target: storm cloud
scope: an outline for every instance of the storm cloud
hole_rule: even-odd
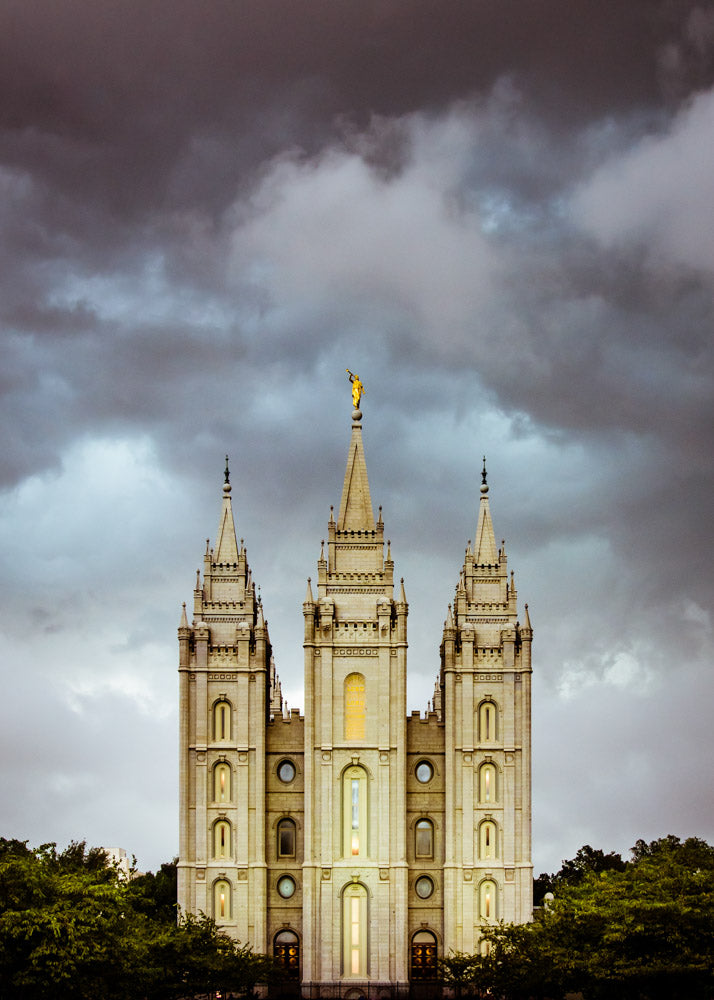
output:
[[[640,836],[714,836],[714,805],[706,765],[712,754],[712,448],[714,405],[714,7],[674,0],[620,3],[277,0],[10,3],[0,10],[0,449],[3,677],[0,790],[5,836],[121,845],[150,868],[176,853],[176,625],[219,511],[224,454],[230,453],[237,525],[262,593],[281,680],[292,706],[302,705],[301,603],[343,475],[350,421],[346,366],[365,382],[364,433],[373,502],[380,504],[410,604],[410,708],[425,708],[436,676],[441,628],[476,517],[481,455],[487,454],[494,521],[534,624],[534,856],[537,870],[554,869],[584,843],[624,851]]]

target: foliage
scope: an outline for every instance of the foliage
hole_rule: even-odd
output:
[[[175,896],[175,863],[163,865],[157,874],[128,879],[107,863],[104,852],[76,842],[60,853],[52,843],[32,850],[22,841],[0,839],[0,996],[5,1000],[27,1000],[101,997],[112,1000],[170,1000],[220,991],[223,996],[251,994],[258,982],[266,982],[276,974],[272,961],[225,936],[208,917],[187,915],[176,921]]]
[[[672,836],[648,843],[637,841],[630,861],[585,847],[551,879],[555,898],[529,925],[503,925],[484,929],[484,936],[490,943],[490,953],[474,972],[474,986],[506,1000],[555,999],[579,993],[587,1000],[710,1000],[714,992],[714,848],[694,837],[683,842]]]

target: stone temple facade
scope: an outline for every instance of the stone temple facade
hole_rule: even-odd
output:
[[[267,626],[242,543],[236,538],[227,469],[217,538],[197,576],[191,624],[184,609],[179,628],[180,724],[180,825],[179,902],[183,912],[206,912],[233,937],[281,960],[306,995],[378,996],[436,977],[436,958],[451,951],[478,952],[482,925],[500,921],[528,922],[532,912],[531,815],[531,628],[527,607],[519,624],[513,574],[508,571],[504,544],[496,546],[484,470],[474,545],[469,544],[443,630],[434,700],[427,713],[406,712],[408,606],[403,582],[397,582],[381,515],[374,519],[362,439],[361,411],[354,410],[346,471],[338,515],[331,514],[314,582],[308,581],[304,604],[305,715],[284,709]]]

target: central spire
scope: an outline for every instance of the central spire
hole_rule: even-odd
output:
[[[337,524],[338,531],[353,530],[374,530],[375,526],[362,439],[361,411],[354,409],[352,419],[352,432]]]

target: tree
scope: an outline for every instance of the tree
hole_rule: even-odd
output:
[[[0,839],[0,996],[5,1000],[37,1000],[51,996],[53,1000],[101,998],[108,1000],[172,1000],[219,991],[225,996],[252,994],[257,983],[267,981],[275,974],[274,963],[224,935],[212,920],[204,916],[175,918],[175,863],[163,865],[158,874],[128,880],[112,867],[101,850],[87,849],[84,842],[73,843],[61,853],[50,843],[33,850],[24,842]]]
[[[478,983],[486,982],[491,996],[508,1000],[526,1000],[546,997],[559,1000],[569,993],[580,993],[587,1000],[711,1000],[714,990],[714,848],[696,837],[683,842],[671,836],[650,842],[638,841],[628,862],[585,845],[572,862],[565,862],[559,873],[550,877],[555,896],[553,903],[538,912],[532,924],[485,927],[482,934],[490,944],[490,953],[478,969]]]

